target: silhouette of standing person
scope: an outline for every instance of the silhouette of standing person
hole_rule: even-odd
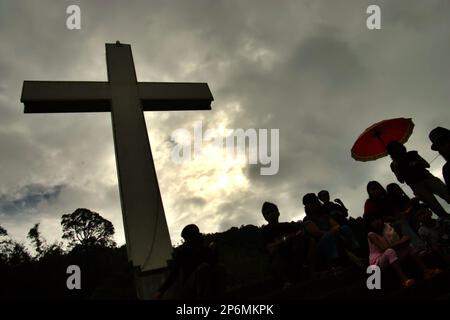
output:
[[[185,242],[173,251],[173,257],[169,266],[169,275],[159,289],[155,296],[156,299],[161,298],[168,289],[173,287],[174,295],[174,299],[186,299],[203,300],[219,298],[223,295],[224,291],[223,270],[218,264],[218,260],[215,252],[205,242],[203,236],[195,224],[190,224],[183,228],[181,235]]]
[[[446,161],[446,163],[442,169],[442,174],[446,184],[448,192],[450,192],[450,130],[441,127],[437,127],[430,132],[429,137],[432,142],[431,149],[439,152]]]
[[[446,186],[441,180],[430,173],[428,169],[430,167],[429,163],[425,160],[415,151],[408,151],[404,145],[396,141],[392,141],[387,146],[387,150],[393,161],[391,163],[391,168],[400,183],[405,183],[409,186],[417,197],[428,205],[432,209],[434,213],[440,217],[448,216],[448,214],[435,197],[436,194],[450,204],[450,195]]]

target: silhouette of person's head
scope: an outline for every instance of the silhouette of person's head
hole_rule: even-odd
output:
[[[435,127],[429,134],[429,139],[431,140],[432,144],[431,149],[435,151],[438,151],[448,162],[450,159],[450,130],[447,129],[442,127]]]
[[[369,198],[375,200],[379,200],[385,198],[387,193],[383,186],[378,182],[376,181],[370,181],[367,185],[367,191]]]
[[[278,207],[274,204],[270,202],[264,202],[261,210],[264,218],[270,224],[274,224],[278,223],[278,220],[280,215]]]
[[[404,156],[407,152],[407,150],[405,146],[401,143],[397,141],[392,141],[388,143],[386,148],[388,153],[391,157],[393,160],[397,160]]]
[[[328,203],[330,200],[330,196],[328,191],[327,190],[323,190],[318,193],[318,198],[324,203]]]
[[[185,242],[191,242],[202,238],[202,236],[197,225],[193,224],[189,224],[182,229],[181,235]]]
[[[313,193],[309,193],[304,195],[302,200],[305,210],[306,215],[308,215],[317,214],[321,212],[322,206],[316,194]]]
[[[391,183],[386,186],[386,190],[389,195],[398,198],[407,197],[406,193],[403,190],[397,183]]]

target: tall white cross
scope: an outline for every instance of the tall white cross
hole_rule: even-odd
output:
[[[133,59],[130,45],[118,43],[106,45],[108,82],[92,82],[24,81],[21,100],[24,104],[24,113],[50,113],[111,112],[116,159],[123,220],[124,224],[128,256],[132,263],[142,271],[148,271],[164,268],[172,252],[172,248],[146,127],[143,111],[196,110],[210,110],[213,97],[206,83],[167,83],[137,82]]]

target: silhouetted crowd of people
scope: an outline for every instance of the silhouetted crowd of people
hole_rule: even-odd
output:
[[[402,286],[407,287],[414,285],[415,281],[405,270],[403,261],[410,260],[422,274],[423,279],[428,279],[437,275],[450,265],[450,216],[437,200],[436,195],[450,204],[450,130],[438,126],[430,132],[431,149],[438,152],[447,161],[442,170],[445,183],[429,172],[430,164],[419,155],[417,151],[407,151],[404,145],[396,141],[391,141],[387,146],[387,150],[392,160],[390,167],[399,183],[404,183],[410,187],[416,197],[410,198],[398,183],[390,183],[385,187],[375,180],[367,183],[367,197],[362,218],[350,218],[348,210],[340,198],[330,202],[330,193],[325,190],[316,193],[307,193],[301,198],[306,216],[302,221],[290,222],[280,222],[280,211],[276,204],[264,201],[261,212],[268,225],[262,226],[262,238],[267,252],[271,274],[286,287],[323,272],[333,275],[349,265],[365,269],[370,265],[377,265],[382,271],[393,270],[398,277]],[[206,243],[197,226],[189,225],[183,229],[182,236],[185,241],[181,246],[175,249],[169,275],[156,295],[158,299],[171,287],[177,287],[174,297],[181,298],[201,299],[221,297],[225,291],[224,268],[219,264],[214,246]],[[356,236],[355,221],[359,221],[364,229],[365,239]],[[438,263],[434,266],[428,266],[424,261],[425,255],[433,255]]]

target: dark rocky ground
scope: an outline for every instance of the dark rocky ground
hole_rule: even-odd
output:
[[[366,286],[366,281],[367,275],[356,269],[349,268],[339,274],[335,275],[329,274],[325,274],[320,278],[295,284],[288,288],[283,288],[274,281],[267,281],[238,289],[229,293],[230,299],[247,300],[278,300],[282,301],[303,300],[322,300],[326,299],[339,300],[396,300],[394,299],[421,300],[446,300],[450,299],[450,272],[446,271],[432,279],[428,280],[418,280],[416,284],[411,288],[405,289],[400,286],[392,274],[386,276],[390,279],[383,282],[380,290],[369,290]]]
[[[226,268],[227,298],[235,300],[269,300],[292,301],[300,300],[319,301],[326,299],[352,300],[357,299],[364,300],[423,299],[446,300],[450,299],[450,271],[446,271],[437,277],[427,281],[418,281],[414,287],[407,289],[401,288],[397,279],[392,273],[383,273],[381,277],[381,290],[368,290],[366,286],[367,275],[364,268],[359,268],[350,263],[338,273],[324,272],[318,274],[312,279],[305,279],[287,288],[275,281],[269,271],[267,254],[262,243],[260,228],[250,225],[237,228],[232,228],[225,232],[207,235],[207,240],[216,242],[220,263]],[[136,293],[133,282],[133,273],[128,264],[125,247],[119,248],[91,248],[88,252],[75,250],[65,254],[53,254],[36,261],[21,262],[13,265],[0,265],[0,299],[128,299],[136,299]],[[83,271],[83,290],[68,291],[66,285],[66,267],[72,264],[79,265]],[[411,267],[410,274],[415,278],[420,279]]]

